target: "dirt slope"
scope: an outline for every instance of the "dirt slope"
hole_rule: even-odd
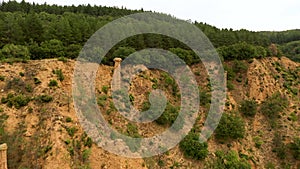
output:
[[[144,159],[133,159],[121,157],[110,153],[90,143],[89,139],[84,133],[78,121],[73,106],[71,92],[72,79],[75,61],[71,60],[64,62],[54,59],[49,60],[29,61],[27,63],[1,64],[0,69],[0,75],[4,78],[0,82],[0,98],[6,98],[10,92],[17,96],[22,94],[30,100],[27,105],[18,107],[13,104],[11,108],[8,103],[0,103],[1,112],[0,117],[3,121],[4,131],[0,133],[0,141],[9,143],[9,168],[47,168],[51,169],[62,168],[66,169],[72,168],[169,168],[178,164],[179,168],[202,168],[208,160],[213,157],[216,150],[227,150],[231,149],[241,153],[247,155],[253,168],[264,168],[270,161],[280,169],[283,163],[272,151],[272,140],[275,132],[262,114],[258,113],[251,119],[245,118],[246,126],[246,134],[245,138],[223,144],[216,141],[213,136],[208,142],[210,152],[207,160],[197,161],[185,158],[177,146],[163,155]],[[259,60],[254,59],[251,63],[245,62],[248,68],[246,72],[241,73],[242,81],[232,81],[235,89],[228,91],[228,105],[225,110],[237,110],[241,101],[245,99],[253,99],[260,103],[277,91],[287,95],[290,103],[286,111],[281,113],[280,126],[277,131],[284,135],[284,143],[289,144],[293,138],[300,135],[300,94],[291,92],[294,89],[300,89],[300,64],[284,58],[266,58]],[[162,72],[149,70],[134,78],[130,90],[134,98],[133,104],[139,109],[143,109],[143,103],[147,100],[146,93],[151,91],[156,82],[152,79],[158,79],[158,83],[163,83]],[[109,89],[114,67],[100,65],[98,72],[95,91],[98,96],[108,95],[104,102],[100,103],[101,110],[106,113],[109,109],[111,100]],[[165,128],[155,124],[138,124],[138,134],[144,137],[149,137],[163,131]],[[128,122],[115,111],[103,115],[119,131],[124,132]],[[193,65],[192,69],[200,86],[205,89],[208,83],[204,67],[200,65]],[[295,161],[289,152],[284,162],[290,164],[293,169],[300,166],[299,161]],[[254,138],[259,136],[263,141],[261,148],[255,148]],[[286,83],[293,73],[299,76],[293,80],[292,86],[287,87]],[[61,82],[58,77],[52,70],[61,70],[64,78]],[[171,93],[166,92],[168,97],[174,105],[178,104],[173,98]],[[51,79],[58,82],[57,86],[48,87]],[[293,111],[297,115],[296,120],[290,120],[290,115]],[[52,97],[51,101],[43,101],[42,96],[48,96]],[[206,108],[200,108],[200,115],[204,114]],[[197,124],[201,126],[204,116],[203,117]],[[162,166],[158,161],[164,161]]]

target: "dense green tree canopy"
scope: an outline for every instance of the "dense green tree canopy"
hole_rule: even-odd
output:
[[[143,12],[143,10],[135,10],[121,9],[114,7],[84,5],[74,6],[62,6],[43,4],[28,3],[23,0],[22,2],[10,1],[0,3],[0,49],[9,44],[20,45],[24,46],[29,49],[31,59],[36,59],[51,58],[63,56],[70,58],[76,58],[84,44],[90,37],[95,32],[104,25],[117,18],[127,15],[139,12]],[[194,25],[200,28],[218,50],[219,54],[226,60],[239,60],[264,57],[272,55],[274,51],[270,50],[270,45],[274,44],[271,49],[278,46],[287,56],[295,60],[299,60],[298,42],[300,39],[300,30],[293,30],[281,32],[254,32],[246,30],[219,29],[208,24],[195,22]],[[126,57],[127,54],[146,48],[160,48],[168,50],[176,54],[188,64],[193,64],[199,62],[199,58],[184,44],[176,40],[166,36],[154,34],[146,34],[142,35],[138,35],[125,39],[115,46],[107,55],[106,64],[111,64],[113,57]],[[279,55],[282,53],[275,51]],[[127,25],[131,23],[123,23]],[[123,56],[116,56],[119,54]]]

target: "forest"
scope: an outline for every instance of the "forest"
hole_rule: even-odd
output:
[[[135,13],[144,12],[144,9],[136,10],[130,10],[123,8],[100,6],[83,5],[75,6],[63,6],[43,4],[28,3],[23,0],[22,2],[10,1],[0,3],[0,59],[3,61],[20,61],[30,59],[40,59],[65,57],[66,58],[75,59],[78,55],[86,41],[100,28],[106,24],[120,17]],[[279,32],[255,32],[246,30],[220,29],[202,22],[194,22],[193,24],[203,31],[217,50],[223,60],[240,60],[265,57],[270,56],[286,56],[295,61],[300,61],[300,30],[291,30]],[[197,63],[200,59],[195,59],[195,54],[181,42],[166,36],[151,34],[144,34],[128,38],[116,45],[106,56],[107,58],[102,62],[105,64],[112,64],[113,57],[124,57],[136,51],[149,47],[153,47],[166,49],[176,54],[185,53],[182,57],[189,64]]]

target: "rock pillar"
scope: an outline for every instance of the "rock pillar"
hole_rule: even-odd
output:
[[[121,65],[122,59],[120,58],[115,58],[114,61],[115,62],[114,67],[114,76],[113,78],[115,86],[113,86],[114,90],[118,90],[121,89]]]
[[[0,169],[7,169],[7,144],[1,144],[0,147]]]

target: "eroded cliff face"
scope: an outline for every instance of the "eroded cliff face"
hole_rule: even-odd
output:
[[[215,157],[215,150],[234,150],[240,154],[245,155],[253,168],[264,168],[269,162],[281,169],[282,163],[290,164],[293,169],[299,167],[299,162],[292,157],[290,150],[286,147],[286,158],[282,160],[278,158],[274,152],[274,135],[276,131],[282,135],[284,144],[288,145],[294,137],[300,136],[300,96],[299,92],[300,86],[300,64],[293,62],[283,56],[282,58],[266,58],[249,62],[243,61],[248,68],[244,71],[237,73],[236,77],[242,77],[238,80],[234,79],[230,81],[234,87],[227,92],[227,100],[225,112],[238,111],[240,104],[243,100],[250,99],[256,100],[259,105],[276,92],[283,94],[288,98],[289,105],[280,115],[276,128],[268,123],[266,117],[258,110],[254,118],[243,117],[246,125],[246,133],[242,139],[219,142],[213,135],[208,141],[209,156],[204,160],[198,161],[186,158],[177,146],[162,155],[141,159],[132,159],[114,155],[91,143],[89,138],[84,132],[80,124],[73,106],[72,89],[72,79],[75,61],[60,62],[55,59],[49,60],[29,61],[25,63],[1,64],[0,69],[1,80],[0,84],[0,98],[13,99],[0,105],[1,111],[0,141],[8,143],[8,163],[10,168],[71,168],[168,168],[172,167],[185,168],[200,168],[205,166],[209,160]],[[165,89],[167,98],[174,105],[180,105],[179,97],[172,94],[173,89],[170,82],[165,81],[166,76],[163,72],[156,70],[146,70],[133,78],[129,91],[132,103],[138,110],[147,109],[147,101],[149,92],[159,85]],[[95,91],[99,107],[103,115],[107,120],[117,131],[130,134],[128,127],[129,122],[115,110],[111,96],[110,85],[113,74],[114,68],[108,66],[100,65],[97,74]],[[143,137],[149,137],[164,131],[167,127],[155,123],[139,124],[133,123],[137,128],[135,132]],[[191,66],[201,90],[208,91],[207,74],[202,64]],[[209,106],[200,106],[199,119],[196,125],[202,127]],[[61,82],[55,70],[60,70],[64,78]],[[257,137],[262,141],[261,147],[257,148]],[[57,84],[49,85],[51,80],[55,80]],[[224,63],[230,67],[233,63]]]

